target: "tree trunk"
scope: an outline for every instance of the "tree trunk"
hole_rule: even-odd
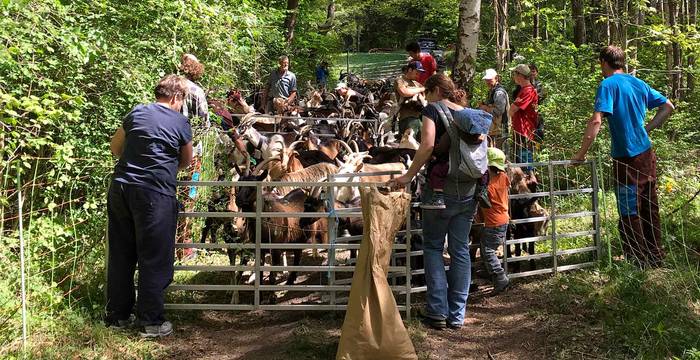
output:
[[[574,43],[576,47],[579,47],[586,42],[586,27],[583,8],[584,8],[584,4],[583,0],[572,0],[572,17],[574,21],[573,32],[574,30]]]
[[[635,25],[632,30],[634,38],[630,41],[629,54],[629,60],[627,63],[628,69],[627,71],[634,76],[636,76],[636,68],[638,56],[638,51],[640,44],[639,37],[641,33],[639,26],[643,26],[645,22],[645,16],[643,8],[637,4],[633,8],[631,11],[632,15],[631,16],[632,21]]]
[[[458,39],[456,49],[456,58],[452,75],[456,85],[460,88],[470,90],[475,72],[475,66],[477,55],[477,48],[479,40],[480,14],[480,10],[481,0],[461,0],[459,7]]]
[[[535,11],[533,17],[533,33],[532,35],[533,39],[538,39],[540,38],[540,34],[539,30],[540,26],[540,4],[536,2],[535,5]]]
[[[285,37],[288,46],[292,43],[294,36],[294,30],[298,13],[299,0],[287,0],[287,11],[284,25],[286,30]]]
[[[335,5],[334,0],[330,0],[330,1],[327,7],[327,15],[325,23],[322,24],[318,26],[319,33],[324,34],[325,34],[333,28],[335,16],[335,12],[336,8]]]
[[[673,38],[670,45],[667,45],[666,50],[666,59],[667,69],[669,73],[669,84],[671,91],[670,95],[672,99],[678,99],[680,96],[680,91],[682,78],[680,73],[681,69],[681,53],[679,44],[677,39],[678,33],[677,21],[678,11],[678,0],[667,0],[665,9],[667,22],[667,25],[673,29]]]
[[[693,70],[695,63],[695,57],[689,54],[687,62],[689,70],[687,74],[687,83],[688,93],[693,93],[695,86],[695,78]],[[697,26],[697,0],[689,0],[688,9],[688,22],[690,26]]]
[[[505,70],[506,65],[510,59],[510,50],[508,26],[508,0],[493,0],[494,10],[494,31],[497,42],[497,52],[496,56],[497,70],[501,71]]]

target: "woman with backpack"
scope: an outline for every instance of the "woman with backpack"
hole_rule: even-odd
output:
[[[461,141],[468,141],[473,144],[479,143],[478,136],[469,134],[469,129],[459,129],[459,124],[471,111],[449,100],[456,88],[453,82],[445,75],[437,74],[426,80],[426,99],[431,103],[422,110],[421,144],[415,155],[415,159],[405,175],[392,180],[387,185],[391,187],[399,187],[408,185],[424,165],[428,164],[428,172],[435,166],[443,166],[447,162],[449,169],[443,190],[445,209],[423,209],[423,230],[425,273],[427,285],[426,309],[423,313],[424,323],[436,329],[450,328],[457,329],[463,325],[471,277],[471,266],[469,252],[468,237],[476,207],[474,196],[479,174],[462,171],[464,160],[460,155]],[[448,252],[450,256],[450,271],[444,271],[443,249],[446,235],[448,240]],[[447,151],[439,151],[434,153],[434,149],[446,147],[441,138],[444,133],[449,133],[450,144]],[[423,192],[423,197],[431,197],[433,192],[432,186],[428,183]],[[483,159],[476,159],[486,167],[486,147],[484,143],[483,148]],[[450,146],[459,142],[460,146]]]

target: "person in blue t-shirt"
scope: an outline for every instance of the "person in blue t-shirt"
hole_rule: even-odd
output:
[[[669,100],[643,81],[624,72],[625,52],[617,46],[607,46],[600,52],[599,61],[604,78],[597,91],[593,115],[589,121],[584,135],[581,147],[572,160],[576,162],[583,161],[600,129],[603,116],[607,119],[611,135],[613,165],[616,181],[616,189],[617,202],[620,219],[618,226],[622,238],[623,250],[626,258],[643,266],[660,266],[665,255],[661,245],[661,236],[656,184],[656,156],[652,148],[648,133],[661,126],[669,117],[675,108]],[[659,108],[652,120],[645,124],[647,109]]]
[[[124,119],[122,125],[113,135],[110,146],[113,154],[119,158],[108,193],[108,259],[106,325],[117,328],[131,327],[138,319],[142,337],[159,337],[169,335],[172,331],[172,324],[164,319],[164,291],[173,279],[174,265],[174,248],[178,209],[176,197],[176,177],[178,169],[184,169],[190,165],[193,152],[191,127],[187,118],[180,113],[188,91],[188,82],[183,76],[169,75],[160,80],[155,89],[156,103],[137,105]],[[138,285],[138,302],[135,295],[134,274],[137,263],[139,268]]]
[[[315,73],[317,86],[320,88],[325,90],[327,87],[329,74],[328,63],[327,61],[322,61],[318,67],[316,69]]]

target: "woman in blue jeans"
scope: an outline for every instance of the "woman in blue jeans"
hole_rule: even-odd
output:
[[[471,279],[471,266],[469,252],[468,238],[476,206],[474,199],[476,180],[465,176],[449,174],[443,190],[445,203],[445,209],[423,209],[423,231],[425,274],[427,285],[427,305],[423,313],[426,324],[434,328],[460,328],[464,320]],[[437,109],[433,103],[442,101],[450,110],[454,118],[458,118],[463,107],[449,100],[456,88],[453,82],[446,76],[439,74],[433,76],[426,81],[426,98],[431,104],[424,109],[422,115],[421,143],[414,160],[406,174],[389,182],[387,186],[396,187],[408,185],[425,163],[430,167],[450,161],[449,154],[449,144],[439,144],[439,139],[447,130],[439,117]],[[445,271],[443,256],[444,243],[446,236],[448,241],[448,252],[450,256],[450,271]],[[431,185],[429,182],[423,192],[424,197],[432,197]]]

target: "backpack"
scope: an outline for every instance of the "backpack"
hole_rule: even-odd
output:
[[[466,129],[461,129],[452,116],[449,108],[442,102],[432,103],[436,108],[450,138],[449,163],[449,169],[448,174],[454,177],[476,179],[481,178],[488,168],[487,149],[487,141],[482,141],[477,144],[469,143],[463,139],[463,134],[467,134]]]

